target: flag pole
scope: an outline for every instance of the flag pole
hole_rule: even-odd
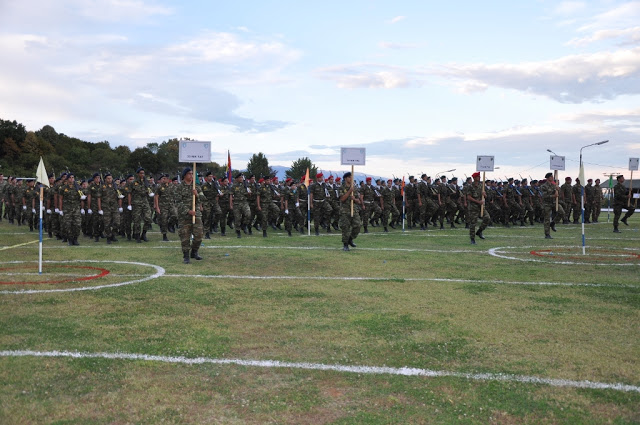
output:
[[[633,181],[633,170],[631,170],[631,174],[629,183],[630,183],[629,191],[630,195],[628,199],[628,203],[627,207],[629,208],[631,204],[631,197],[633,193],[632,187]]]
[[[196,177],[197,173],[196,172],[196,162],[194,162],[193,165],[193,175],[192,188],[195,192],[196,186]],[[193,210],[195,214],[196,206],[196,195],[194,194],[192,195],[193,203]],[[195,224],[196,220],[196,215],[194,214],[192,218],[192,224]]]
[[[43,216],[42,218],[43,212],[43,187],[41,183],[40,190],[40,205],[39,218],[40,216],[39,225],[39,274],[42,275],[42,265],[43,243]]]

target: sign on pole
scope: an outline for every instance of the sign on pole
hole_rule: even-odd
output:
[[[187,141],[181,140],[179,143],[179,162],[193,163],[193,179],[192,188],[195,192],[196,182],[196,163],[207,163],[211,162],[211,142],[207,141]],[[194,193],[193,198],[193,212],[196,208],[196,196]],[[196,223],[196,217],[194,214],[192,218],[192,223]]]
[[[477,156],[476,169],[476,171],[481,172],[479,171],[488,172],[493,172],[494,170],[494,156]]]
[[[354,172],[354,165],[366,165],[366,148],[341,148],[341,165],[351,165],[352,183],[352,187],[355,183]],[[351,218],[354,214],[354,204],[352,198],[351,203]]]
[[[550,169],[553,170],[561,171],[565,171],[565,157],[563,156],[551,155],[550,158]]]
[[[366,148],[341,148],[341,165],[366,165]]]
[[[629,158],[629,170],[632,171],[638,171],[639,169],[639,162],[640,158]]]
[[[179,162],[184,163],[211,163],[211,142],[207,141],[187,141],[181,140],[179,143]]]

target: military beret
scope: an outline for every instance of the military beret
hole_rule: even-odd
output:
[[[126,177],[126,179],[132,178],[135,176],[132,174],[128,174]]]
[[[185,167],[182,172],[181,175],[183,179],[188,172],[192,172],[192,169],[189,167]]]
[[[205,177],[207,177],[213,174],[212,173],[211,171],[207,171],[205,174]]]
[[[264,178],[260,178],[258,181],[260,183],[262,183],[266,180]]]
[[[508,182],[511,182],[515,180],[512,178],[508,178]]]
[[[587,180],[587,182],[591,182],[594,180],[590,178],[590,179]]]
[[[84,179],[82,179],[81,182],[81,184],[85,183],[88,181]]]
[[[373,180],[372,179],[371,177],[366,177],[366,181],[368,182]]]
[[[250,179],[255,177],[255,175],[253,174],[251,174],[246,178]]]
[[[48,176],[48,178],[52,178],[56,176],[52,173],[51,172]],[[2,174],[1,172],[0,174]]]
[[[553,176],[553,173],[549,172],[545,174],[545,178],[547,178],[547,179],[552,176]],[[570,179],[569,177],[568,179]]]
[[[104,175],[104,178],[111,176],[112,176],[112,174],[108,172]]]
[[[480,177],[480,173],[478,172],[476,172],[472,174],[472,177]]]
[[[616,178],[618,181],[619,179],[625,177],[623,175],[618,175]]]
[[[93,174],[92,179],[96,179],[95,178],[100,176],[100,173],[97,172]]]
[[[172,181],[177,181],[178,179],[177,175],[176,177],[174,177],[173,176]]]
[[[409,180],[410,180],[414,179],[414,176],[409,176]]]
[[[141,172],[145,171],[143,167],[140,167],[136,169],[136,174],[140,173]]]
[[[342,178],[340,177],[336,177],[335,181],[338,182],[342,180]]]
[[[237,172],[234,178],[236,178],[236,179],[243,176],[243,173],[241,172]]]
[[[67,173],[62,173],[60,176],[60,178],[62,178],[67,176]]]
[[[292,182],[293,180],[290,178],[286,178],[285,182],[288,183]]]
[[[316,176],[317,180],[318,179],[323,177],[323,173],[317,173]]]
[[[571,177],[567,177],[566,176],[565,181],[570,181],[573,179]]]
[[[516,184],[520,183],[520,181],[518,180],[514,180],[515,185]]]
[[[343,179],[345,179],[352,176],[352,173],[351,172],[347,172],[343,175]]]
[[[453,177],[451,180],[453,183],[453,181],[457,181],[459,179],[457,177]]]
[[[448,178],[444,175],[443,175],[439,178],[442,180],[446,180]]]

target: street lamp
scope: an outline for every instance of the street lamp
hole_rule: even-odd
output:
[[[585,194],[584,184],[586,182],[580,181],[581,189],[581,205],[582,227],[582,251],[583,255],[586,255],[585,248],[585,237],[584,226],[585,222],[584,211],[584,192]],[[602,145],[608,143],[610,140],[606,140],[599,142],[595,143],[584,146],[580,149],[580,173],[584,173],[583,172],[582,150],[587,147],[594,146]],[[584,179],[584,175],[581,175],[582,179]]]
[[[448,170],[437,173],[435,176],[437,178],[439,175],[444,174],[451,172],[456,171],[456,169],[450,169],[452,170]]]
[[[555,156],[560,156],[558,155],[553,151],[549,149],[547,149],[547,152],[549,152],[553,154]]]

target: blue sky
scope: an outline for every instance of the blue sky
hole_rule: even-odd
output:
[[[0,51],[5,59],[0,67],[0,118],[18,120],[34,131],[49,123],[59,132],[89,140],[136,147],[180,136],[213,141],[215,161],[224,162],[229,148],[234,165],[243,166],[253,152],[265,152],[272,165],[288,165],[299,157],[308,156],[323,170],[339,170],[339,147],[367,147],[367,165],[359,171],[374,175],[432,174],[455,167],[457,176],[474,172],[476,155],[494,155],[500,169],[494,176],[541,176],[548,170],[549,149],[567,157],[567,175],[577,176],[580,147],[609,138],[610,144],[585,149],[586,174],[595,178],[606,172],[625,172],[629,157],[640,157],[640,1],[497,1],[489,2],[347,1],[300,2],[288,1],[203,1],[87,0],[0,2]]]

